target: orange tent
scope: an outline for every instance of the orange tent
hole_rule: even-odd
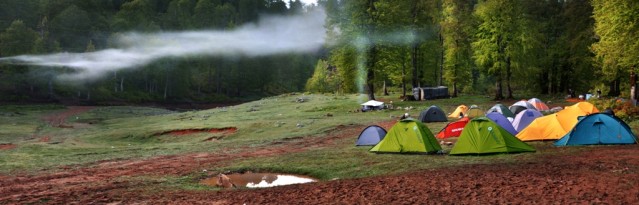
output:
[[[465,114],[468,109],[468,107],[464,105],[461,105],[457,107],[455,111],[448,116],[450,118],[458,118],[463,115],[465,115]]]
[[[594,105],[588,102],[580,102],[568,107],[567,105],[566,109],[570,108],[571,107],[575,107],[583,111],[588,113],[589,114],[594,113],[598,113],[599,111]]]
[[[581,102],[571,106],[568,106],[563,110],[555,114],[549,115],[535,119],[530,125],[520,132],[518,133],[516,137],[523,141],[544,140],[555,140],[559,139],[565,135],[577,124],[579,116],[584,116],[593,113],[599,112],[599,110],[591,104],[587,102]]]

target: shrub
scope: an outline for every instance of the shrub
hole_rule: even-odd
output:
[[[622,98],[618,98],[608,99],[601,98],[599,99],[590,99],[589,102],[590,102],[602,111],[609,108],[613,110],[616,116],[623,120],[627,122],[632,121],[639,119],[639,106],[634,106],[630,100],[626,100]]]

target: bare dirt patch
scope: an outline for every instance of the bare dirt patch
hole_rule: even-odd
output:
[[[167,135],[172,135],[179,136],[192,134],[201,133],[209,133],[216,134],[220,133],[226,135],[232,134],[238,131],[236,127],[226,127],[224,128],[211,128],[193,129],[189,129],[173,130],[159,133],[152,135],[154,136]]]
[[[136,176],[185,176],[207,168],[226,165],[234,160],[277,155],[327,146],[335,146],[337,139],[355,138],[365,126],[344,126],[320,136],[308,136],[293,140],[283,140],[281,144],[258,147],[249,147],[214,153],[200,153],[157,157],[143,160],[116,160],[99,162],[87,167],[72,168],[52,173],[45,172],[35,175],[0,176],[0,204],[28,203],[79,204],[97,203],[148,204],[345,204],[516,204],[524,203],[553,204],[587,203],[639,204],[639,145],[589,147],[586,151],[564,155],[541,155],[535,160],[523,160],[509,164],[489,164],[471,165],[413,172],[404,174],[356,179],[347,179],[252,190],[242,189],[218,191],[190,191],[170,189],[152,190],[147,189],[158,182],[142,182],[130,179]],[[390,121],[381,123],[385,129],[395,122]]]
[[[0,144],[0,150],[8,150],[13,149],[17,147],[17,145],[9,143],[4,143]]]
[[[44,117],[43,116],[43,120],[47,122],[50,126],[54,127],[67,128],[74,128],[72,127],[74,126],[65,124],[66,123],[66,119],[72,116],[76,115],[95,109],[95,107],[89,106],[69,106],[68,105],[67,110],[60,112],[51,114]]]
[[[48,142],[52,139],[51,138],[50,136],[42,136],[44,137],[40,137],[38,141],[41,142]]]

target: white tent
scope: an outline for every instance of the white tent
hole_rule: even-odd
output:
[[[371,100],[369,101],[360,105],[362,105],[362,111],[372,110],[376,110],[383,109],[384,102],[377,101],[373,100]]]
[[[365,106],[369,106],[376,107],[383,106],[384,104],[384,102],[377,101],[373,100],[371,100],[369,101],[360,105]]]

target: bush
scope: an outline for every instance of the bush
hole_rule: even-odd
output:
[[[639,106],[632,105],[632,101],[620,98],[606,99],[601,98],[599,99],[594,99],[588,100],[602,111],[609,108],[613,110],[616,116],[623,120],[627,122],[632,121],[639,119]]]

